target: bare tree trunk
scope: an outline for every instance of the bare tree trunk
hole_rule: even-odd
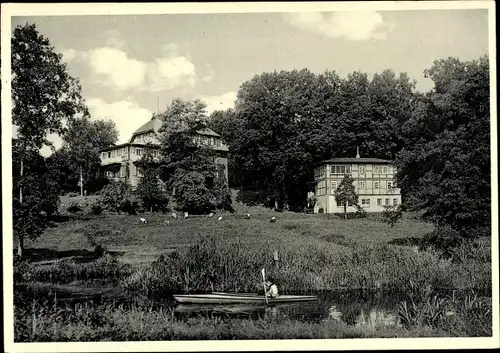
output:
[[[20,186],[19,197],[20,205],[22,205],[23,201],[22,185],[22,180],[24,172],[24,159],[25,158],[21,157],[20,168]],[[23,234],[18,234],[18,246],[17,253],[19,257],[23,257],[24,243]]]
[[[347,200],[344,205],[344,219],[347,220]]]
[[[80,189],[82,198],[84,196],[83,191],[83,175],[82,168],[80,168]]]

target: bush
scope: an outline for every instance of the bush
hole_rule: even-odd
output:
[[[167,194],[163,189],[159,179],[157,171],[153,169],[147,169],[143,178],[142,177],[137,186],[136,193],[142,202],[143,207],[147,210],[154,212],[159,212],[157,211],[165,212],[168,207],[168,198]]]
[[[78,193],[74,192],[70,192],[66,195],[69,197],[78,197],[79,195]]]
[[[133,193],[132,189],[130,185],[121,181],[113,182],[103,188],[99,197],[99,202],[105,210],[113,212],[125,212],[129,214],[135,214],[139,207],[139,203],[137,199]]]
[[[91,205],[91,213],[95,215],[100,215],[102,213],[103,209],[103,208],[99,202],[97,202]]]
[[[82,208],[77,202],[72,202],[69,207],[68,205],[67,211],[72,214],[76,213],[81,212]]]
[[[462,243],[463,239],[459,231],[454,229],[449,226],[441,226],[436,229],[432,232],[424,236],[422,243],[422,248],[427,249],[431,248],[441,252],[446,255],[451,253],[453,249],[457,247]]]
[[[384,206],[384,210],[381,215],[382,217],[382,221],[389,224],[392,227],[401,219],[403,215],[403,211],[402,207],[398,206]]]

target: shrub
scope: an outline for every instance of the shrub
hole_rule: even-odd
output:
[[[440,251],[444,254],[450,254],[453,248],[455,248],[462,243],[463,239],[459,232],[449,226],[441,226],[436,229],[432,232],[425,235],[422,242],[422,246],[424,249],[431,248]]]
[[[78,193],[74,192],[70,192],[66,195],[69,197],[78,197],[79,195]]]
[[[68,212],[73,214],[76,213],[81,212],[82,208],[77,202],[73,202],[68,206],[67,210]]]
[[[142,177],[137,186],[136,193],[142,202],[144,208],[152,212],[166,211],[168,206],[168,198],[167,193],[163,190],[162,186],[158,177],[158,172],[151,168],[147,169],[143,178]]]
[[[387,223],[392,227],[402,218],[403,214],[403,209],[399,205],[397,206],[384,206],[384,210],[383,210],[381,215],[382,219],[383,222]]]
[[[100,215],[102,213],[103,209],[103,208],[99,202],[97,202],[91,205],[91,213],[95,215]]]
[[[102,206],[105,209],[112,212],[125,212],[129,214],[134,214],[137,212],[139,205],[138,201],[134,194],[130,185],[121,181],[113,182],[103,188],[99,197],[99,202]]]

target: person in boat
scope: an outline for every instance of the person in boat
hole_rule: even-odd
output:
[[[272,278],[268,278],[268,281],[264,284],[266,284],[266,296],[273,298],[275,298],[279,296],[278,289]]]

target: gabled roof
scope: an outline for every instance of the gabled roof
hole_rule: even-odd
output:
[[[136,136],[137,135],[146,133],[151,132],[156,132],[160,129],[161,125],[161,121],[154,116],[150,120],[137,129],[132,135],[132,137]],[[222,137],[219,134],[208,128],[207,128],[200,130],[196,132],[201,135],[202,135],[218,137]]]
[[[341,163],[348,164],[391,164],[392,162],[393,161],[376,158],[335,158],[326,160],[320,162],[319,165],[326,164],[331,164],[336,163],[343,164]]]

